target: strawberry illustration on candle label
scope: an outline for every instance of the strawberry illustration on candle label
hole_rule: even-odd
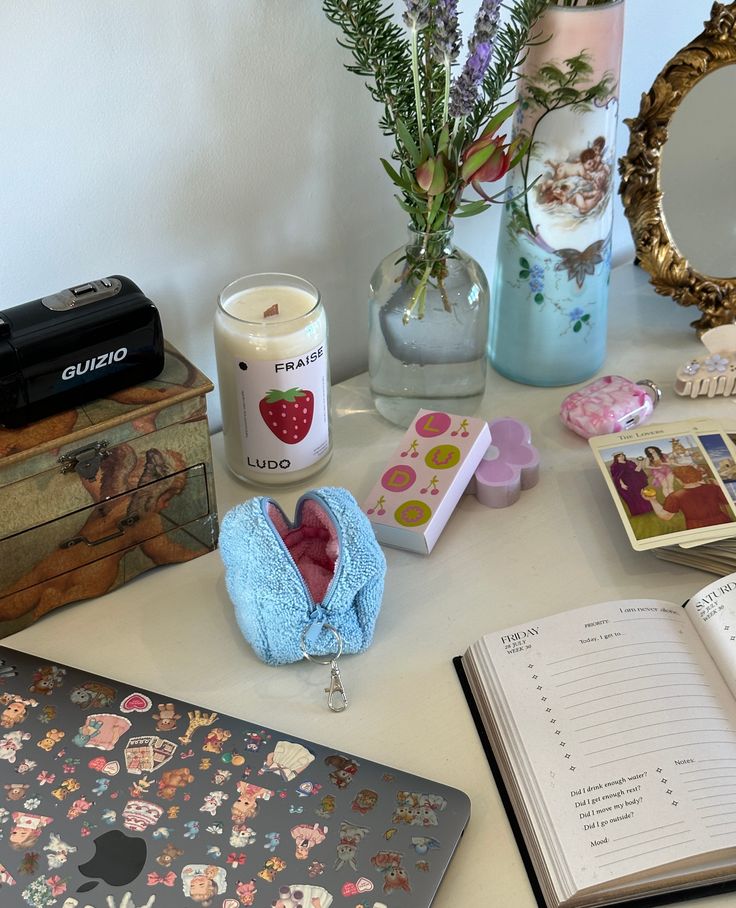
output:
[[[277,438],[287,444],[296,444],[304,440],[311,428],[314,411],[314,394],[310,391],[296,387],[285,390],[269,390],[259,403],[259,409],[263,420]]]

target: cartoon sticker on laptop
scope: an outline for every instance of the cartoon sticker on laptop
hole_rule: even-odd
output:
[[[41,667],[32,675],[32,683],[29,688],[31,693],[46,695],[51,695],[55,688],[62,686],[67,670],[55,665],[46,665]]]
[[[328,908],[333,902],[333,896],[322,887],[305,884],[295,884],[280,887],[277,899],[272,903],[275,908],[300,908],[308,906],[312,908]]]
[[[257,775],[262,775],[266,772],[274,772],[286,781],[291,781],[313,762],[315,756],[303,745],[287,741],[278,741],[273,751],[267,755],[266,760]]]
[[[28,707],[38,707],[38,702],[34,699],[30,698],[26,699],[19,695],[9,693],[5,693],[0,696],[0,701],[5,707],[0,714],[0,727],[5,728],[12,728],[25,720],[28,715]]]
[[[238,798],[232,803],[231,810],[232,825],[236,828],[247,825],[246,821],[256,816],[258,812],[258,800],[269,800],[273,795],[274,791],[241,781],[237,783]]]
[[[41,876],[36,879],[22,892],[22,896],[26,903],[34,908],[44,908],[56,904],[57,898],[66,892],[67,883],[57,875],[46,877]],[[22,872],[29,873],[35,873],[37,868],[26,867]],[[34,855],[30,855],[26,857],[29,861]]]
[[[340,822],[339,833],[339,842],[336,849],[337,857],[333,869],[338,870],[342,869],[345,865],[349,865],[353,870],[357,870],[356,860],[359,843],[366,837],[370,831],[369,827],[358,826],[346,821]]]
[[[218,714],[214,712],[207,713],[197,709],[188,712],[188,725],[184,734],[178,738],[181,744],[191,744],[193,736],[198,729],[211,726],[218,719]]]
[[[24,798],[29,788],[29,784],[15,783],[3,785],[6,793],[6,799],[10,801],[18,801]]]
[[[343,755],[337,754],[326,757],[324,763],[332,768],[329,774],[329,778],[338,788],[343,789],[347,787],[352,781],[359,768],[359,764],[354,760]]]
[[[126,768],[129,773],[138,775],[154,771],[170,761],[177,749],[178,745],[171,741],[154,735],[144,735],[130,737],[125,746],[124,752]]]
[[[225,869],[216,865],[196,864],[189,864],[182,869],[181,876],[184,895],[196,903],[205,906],[211,905],[216,896],[225,894],[227,886]]]
[[[383,891],[387,893],[397,890],[411,891],[411,887],[409,881],[406,871],[403,866],[403,854],[396,852],[381,851],[371,858],[371,863],[384,873]]]
[[[114,687],[95,681],[87,681],[73,688],[70,694],[70,701],[82,709],[99,709],[108,707],[114,702],[117,696],[117,691]]]
[[[23,812],[12,812],[12,826],[8,841],[15,850],[27,850],[36,844],[46,826],[52,822],[52,818]]]
[[[19,730],[14,730],[0,737],[0,760],[5,760],[11,763],[16,763],[17,755],[22,748],[25,741],[30,740],[31,734],[23,732]]]
[[[403,824],[415,826],[438,826],[437,812],[444,810],[447,804],[446,800],[442,796],[412,792],[399,791],[396,797],[397,807],[391,820],[396,824]]]
[[[44,737],[37,742],[38,747],[50,753],[56,745],[60,743],[65,736],[65,732],[58,729],[50,729],[45,732]]]
[[[91,747],[103,750],[112,750],[122,735],[130,729],[132,723],[127,718],[113,714],[95,714],[89,716],[72,740],[78,747]]]
[[[181,714],[177,713],[173,703],[169,702],[167,703],[159,703],[157,712],[152,714],[152,718],[156,721],[156,729],[159,731],[170,731],[175,730],[177,723],[181,718]]]
[[[357,793],[352,803],[352,810],[360,813],[364,815],[374,809],[378,801],[378,793],[371,789],[363,789]]]
[[[310,825],[305,823],[292,827],[291,831],[291,835],[296,844],[295,855],[297,859],[302,860],[307,859],[312,848],[322,843],[327,836],[328,828],[317,823]]]

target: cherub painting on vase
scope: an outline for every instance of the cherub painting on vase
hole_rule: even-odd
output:
[[[538,204],[553,216],[566,219],[572,225],[581,219],[598,215],[611,195],[611,174],[610,153],[606,149],[606,139],[599,135],[586,148],[568,153],[565,159],[549,158],[545,160],[545,170],[535,189]]]

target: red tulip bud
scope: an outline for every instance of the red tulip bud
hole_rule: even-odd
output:
[[[465,182],[488,182],[497,180],[503,177],[509,169],[510,163],[510,156],[504,147],[505,135],[503,136],[483,136],[470,145],[463,154],[463,163],[461,171],[461,176]]]
[[[504,151],[502,147],[498,146],[486,163],[475,172],[472,179],[472,183],[481,182],[492,182],[500,179],[507,173],[510,163],[510,156]]]
[[[442,156],[434,158],[428,158],[417,167],[416,174],[416,180],[419,185],[428,195],[435,196],[443,192],[446,187],[447,181],[446,169]]]
[[[416,179],[418,184],[425,192],[428,191],[433,179],[435,166],[435,162],[433,158],[429,158],[423,162],[417,167],[416,174]]]

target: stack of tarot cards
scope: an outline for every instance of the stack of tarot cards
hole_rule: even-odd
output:
[[[632,546],[636,550],[651,550],[660,558],[719,574],[726,574],[736,569],[736,432],[715,421],[706,419],[665,424],[650,424],[620,433],[591,438],[589,442]]]

